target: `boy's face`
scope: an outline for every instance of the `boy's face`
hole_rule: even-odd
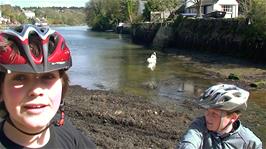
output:
[[[207,109],[205,113],[206,125],[208,130],[218,132],[222,131],[232,119],[232,117],[227,115],[225,111],[220,110],[216,109]]]
[[[11,120],[17,127],[27,132],[37,132],[41,129],[47,126],[56,113],[59,107],[61,99],[62,91],[62,80],[60,77],[59,71],[53,71],[53,72],[37,74],[33,73],[25,73],[13,72],[6,75],[1,89],[2,91],[2,98],[4,101]]]

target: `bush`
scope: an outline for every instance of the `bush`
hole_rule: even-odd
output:
[[[265,16],[266,12],[266,1],[264,0],[254,0],[252,4],[251,13],[250,12],[251,23],[252,29],[253,27],[255,31],[256,29],[257,34],[261,35],[259,36],[264,36],[266,39],[266,14]]]

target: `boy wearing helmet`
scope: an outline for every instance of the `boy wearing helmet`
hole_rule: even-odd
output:
[[[176,148],[183,149],[206,149],[213,148],[230,149],[234,148],[239,149],[262,149],[262,143],[258,137],[251,131],[247,128],[242,125],[239,120],[240,110],[246,110],[247,106],[247,101],[250,93],[234,85],[224,84],[219,84],[211,87],[205,91],[200,100],[199,105],[207,110],[206,111],[203,117],[200,117],[193,121],[189,128],[182,138]]]
[[[74,128],[70,122],[64,119],[63,98],[68,88],[69,82],[68,77],[65,71],[71,67],[71,60],[70,51],[65,43],[64,38],[57,32],[49,28],[41,28],[31,25],[24,25],[17,28],[7,30],[0,33],[0,107],[2,120],[0,122],[0,148],[96,148],[94,143]],[[55,113],[60,112],[58,117]]]

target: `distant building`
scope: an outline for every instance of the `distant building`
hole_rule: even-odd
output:
[[[170,11],[159,11],[157,12],[151,12],[150,17],[151,15],[150,21],[153,22],[161,22],[167,19],[170,15],[171,14]]]
[[[226,12],[224,18],[233,18],[238,17],[238,10],[239,4],[237,0],[202,0],[201,11],[203,15],[206,14],[216,11],[221,11]],[[197,0],[185,0],[185,13],[196,13],[196,4],[195,4]]]
[[[40,18],[34,18],[32,24],[36,25],[37,26],[47,26],[48,25],[48,21],[43,17],[42,18],[38,19]]]
[[[23,11],[25,15],[27,18],[28,19],[35,18],[35,13],[29,10],[24,10],[26,11]]]
[[[2,16],[2,11],[0,9],[0,24],[6,24],[10,23],[10,19],[8,19]]]
[[[139,4],[138,13],[140,16],[142,14],[144,9],[145,9],[145,5],[147,2],[147,0],[139,0]]]

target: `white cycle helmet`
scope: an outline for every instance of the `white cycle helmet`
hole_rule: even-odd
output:
[[[207,109],[210,108],[218,109],[223,110],[228,112],[232,112],[237,111],[246,110],[247,106],[246,102],[247,102],[249,96],[249,92],[238,87],[234,85],[226,84],[217,84],[219,85],[215,85],[207,89],[201,97],[199,104],[202,107]]]

